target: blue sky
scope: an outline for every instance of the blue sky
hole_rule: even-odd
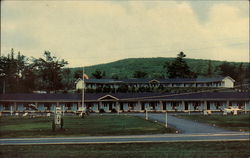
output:
[[[152,57],[175,57],[180,51],[184,51],[189,58],[223,60],[232,61],[247,62],[249,58],[249,5],[248,1],[217,1],[212,1],[119,1],[23,1],[1,1],[1,54],[7,54],[13,48],[27,56],[41,57],[45,50],[49,50],[58,57],[66,59],[70,63],[68,67],[83,66],[105,63],[125,58]]]

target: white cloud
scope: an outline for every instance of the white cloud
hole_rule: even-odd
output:
[[[25,55],[38,57],[41,56],[44,50],[49,50],[56,55],[69,61],[70,66],[75,66],[90,65],[108,62],[124,58],[137,57],[175,57],[178,52],[183,50],[189,58],[197,58],[214,59],[246,62],[248,58],[249,45],[245,44],[238,45],[236,43],[249,42],[249,17],[242,15],[242,10],[237,6],[233,6],[226,3],[211,6],[205,23],[201,23],[197,16],[197,13],[188,2],[176,2],[172,1],[148,2],[133,1],[125,2],[93,1],[76,1],[72,2],[66,1],[61,2],[55,1],[51,2],[47,1],[34,2],[30,1],[25,2],[5,1],[2,4],[2,22],[1,27],[2,37],[2,45],[1,50],[3,53],[8,52],[12,47],[24,53]],[[248,5],[247,2],[241,4]]]

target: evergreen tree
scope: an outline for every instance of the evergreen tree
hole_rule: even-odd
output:
[[[177,56],[177,58],[172,62],[166,62],[164,66],[167,70],[167,74],[169,78],[195,78],[197,77],[195,73],[190,70],[189,67],[184,59],[187,56],[182,52],[180,52]]]
[[[229,76],[236,80],[237,80],[238,73],[237,72],[237,67],[234,65],[227,62],[225,62],[220,65],[219,66],[220,72],[219,74],[223,76]]]
[[[100,70],[96,70],[96,71],[92,73],[92,76],[97,79],[101,79],[105,77],[105,71],[101,72]]]
[[[211,60],[209,60],[208,63],[207,76],[210,77],[211,77],[213,73],[212,74],[213,70],[211,62]]]
[[[134,78],[146,78],[147,74],[146,72],[142,71],[135,71],[133,75]]]

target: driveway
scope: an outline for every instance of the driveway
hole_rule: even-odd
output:
[[[178,118],[174,116],[176,114],[168,114],[168,125],[173,127],[175,128],[182,133],[188,134],[201,133],[222,133],[233,132],[231,131],[230,131],[216,127],[208,125],[209,124],[200,123],[188,120]],[[165,113],[148,113],[148,115],[149,119],[154,120],[156,120],[160,122],[165,122]],[[145,113],[132,113],[134,114],[129,114],[131,115],[143,117],[145,117]]]

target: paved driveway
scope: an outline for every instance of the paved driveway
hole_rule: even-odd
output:
[[[200,123],[188,120],[182,119],[175,117],[174,118],[174,114],[168,114],[168,125],[169,125],[176,128],[177,129],[182,133],[185,133],[189,134],[194,133],[218,133],[233,132],[231,131],[230,131],[216,127],[211,126],[203,123]],[[156,120],[161,122],[165,122],[165,113],[149,113],[148,115],[149,119]],[[130,114],[133,115],[138,116],[145,117],[145,114],[141,113],[133,113],[135,114]]]

